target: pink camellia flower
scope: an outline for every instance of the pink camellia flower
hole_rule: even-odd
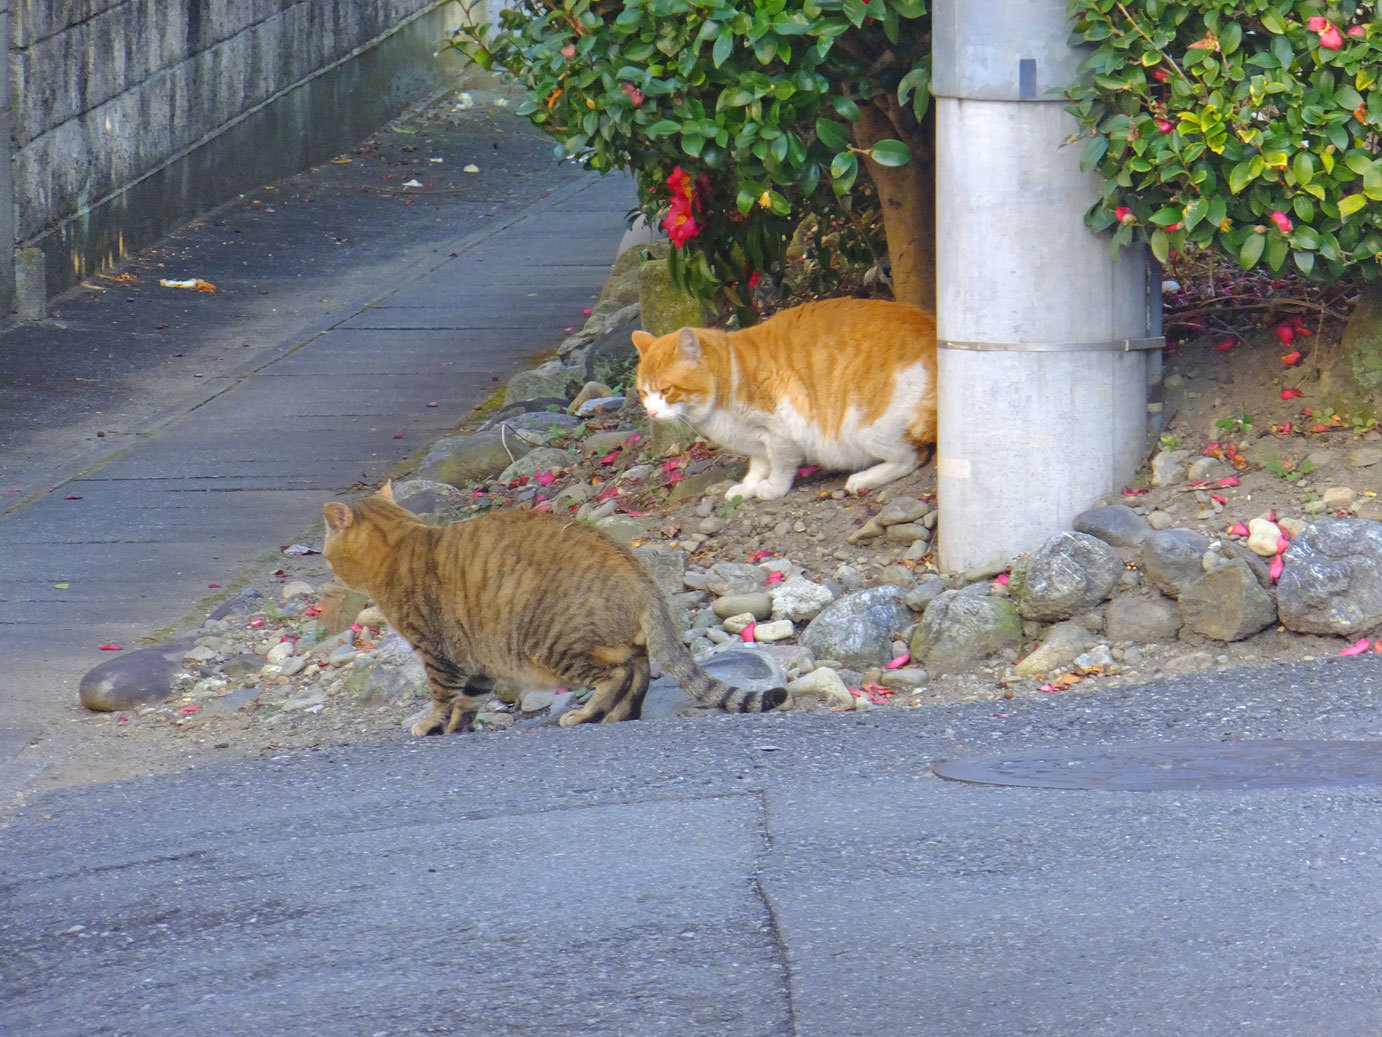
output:
[[[1127,224],[1135,219],[1131,210],[1125,206],[1120,206],[1115,209],[1115,216],[1120,223]]]
[[[1366,35],[1366,30],[1364,26],[1356,25],[1349,28],[1347,35],[1351,37],[1362,37]]]
[[[1318,33],[1324,31],[1330,24],[1329,20],[1322,16],[1313,16],[1307,19],[1306,25],[1307,29]]]
[[[574,44],[569,44],[561,48],[560,54],[568,60],[574,58],[576,52],[576,48]]]
[[[1164,118],[1157,120],[1157,127],[1159,132],[1163,134],[1167,134],[1172,132],[1174,128],[1174,124],[1168,119]]]
[[[1275,211],[1270,214],[1270,218],[1283,233],[1289,233],[1294,229],[1291,221],[1282,211]]]
[[[1343,42],[1343,38],[1338,29],[1331,24],[1320,35],[1319,43],[1321,48],[1333,51],[1341,49]]]
[[[641,106],[645,100],[645,96],[642,91],[630,84],[625,82],[622,87],[623,92],[627,95],[632,103],[635,107]]]

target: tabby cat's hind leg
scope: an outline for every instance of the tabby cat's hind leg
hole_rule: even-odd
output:
[[[416,736],[472,730],[474,717],[492,690],[495,681],[483,675],[470,674],[449,660],[426,652],[420,652],[427,675],[433,702],[428,712],[411,726],[411,733]]]
[[[593,691],[584,704],[563,714],[558,721],[562,726],[571,726],[582,723],[611,722],[639,718],[650,679],[650,666],[647,654],[641,651],[629,653],[625,661],[607,667],[599,678],[593,681]]]

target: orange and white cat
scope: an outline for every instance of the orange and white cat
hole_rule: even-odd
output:
[[[882,300],[832,299],[787,309],[756,326],[733,332],[707,328],[684,328],[659,338],[638,330],[631,337],[641,356],[635,383],[647,413],[655,421],[684,420],[711,441],[750,458],[746,479],[727,490],[726,496],[773,500],[786,494],[802,462],[852,472],[845,489],[857,493],[896,480],[916,469],[936,437],[937,365],[935,317],[916,306]]]

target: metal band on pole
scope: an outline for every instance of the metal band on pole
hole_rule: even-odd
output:
[[[1163,349],[1165,342],[1164,336],[1147,338],[1122,339],[1099,342],[1059,343],[1035,342],[989,342],[938,340],[938,348],[969,351],[1022,352],[1072,352],[1109,351],[1126,352]]]

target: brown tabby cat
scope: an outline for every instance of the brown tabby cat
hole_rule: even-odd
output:
[[[755,326],[732,332],[707,328],[685,328],[659,338],[638,330],[631,337],[641,355],[635,384],[650,417],[661,422],[683,419],[712,441],[750,457],[746,479],[726,492],[727,497],[778,499],[790,488],[798,465],[805,462],[856,472],[845,483],[850,493],[880,486],[914,471],[936,434],[937,328],[933,316],[916,306],[881,300],[833,299],[790,308]]]
[[[415,648],[425,667],[433,700],[431,711],[411,727],[414,735],[472,729],[474,717],[501,676],[532,687],[594,686],[587,703],[560,716],[561,725],[639,718],[650,675],[650,651],[680,686],[702,704],[739,712],[769,711],[786,700],[784,688],[749,693],[717,681],[698,666],[680,640],[659,590],[633,553],[592,526],[532,510],[494,513],[450,526],[431,526],[396,504],[388,485],[352,507],[335,501],[323,506],[327,527],[324,555],[340,583],[371,596],[395,629]]]

